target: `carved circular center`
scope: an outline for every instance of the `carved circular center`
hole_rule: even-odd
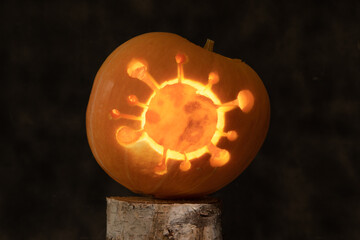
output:
[[[150,101],[145,117],[146,120],[144,128],[147,133],[153,140],[166,149],[173,150],[182,153],[186,153],[195,151],[209,144],[216,130],[217,121],[218,117],[215,105],[210,98],[197,93],[197,89],[189,85],[177,83],[172,85],[167,85],[157,91]]]

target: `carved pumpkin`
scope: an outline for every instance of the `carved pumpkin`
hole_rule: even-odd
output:
[[[225,186],[237,177],[252,161],[263,142],[269,125],[270,109],[268,96],[265,87],[258,76],[250,67],[240,60],[227,58],[212,52],[212,42],[208,41],[205,49],[195,45],[180,36],[168,33],[148,33],[136,37],[119,46],[105,61],[96,75],[87,110],[87,133],[90,146],[98,163],[113,179],[134,192],[162,198],[195,197],[211,193]]]

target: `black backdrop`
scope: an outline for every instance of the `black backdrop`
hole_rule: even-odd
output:
[[[105,239],[105,197],[135,195],[111,179],[98,165],[92,155],[86,139],[85,114],[88,99],[96,72],[107,56],[121,43],[141,33],[156,31],[163,31],[176,33],[199,45],[203,45],[207,37],[215,41],[215,51],[225,56],[242,59],[255,69],[262,79],[270,95],[272,114],[268,136],[256,159],[236,180],[213,195],[223,200],[223,239],[360,239],[360,174],[359,149],[360,38],[360,1],[328,1],[324,4],[307,1],[276,1],[264,0],[256,3],[250,0],[213,3],[209,1],[155,1],[145,0],[123,1],[28,1],[6,0],[0,3],[1,57],[1,116],[2,120],[0,179],[0,239]]]

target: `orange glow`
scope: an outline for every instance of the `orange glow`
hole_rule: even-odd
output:
[[[219,77],[217,73],[215,72],[210,72],[208,78],[208,84],[202,89],[197,91],[198,94],[204,95],[206,91],[210,91],[211,92],[212,85],[213,85],[219,82]]]
[[[142,120],[141,117],[136,116],[127,114],[122,114],[124,113],[118,112],[120,111],[116,109],[112,109],[110,113],[110,118],[116,120],[122,118],[123,118],[131,120],[137,120],[141,121]]]
[[[142,81],[148,85],[149,87],[155,91],[159,89],[159,85],[147,71],[147,67],[142,61],[135,59],[134,59],[128,64],[127,71],[127,72],[130,77],[135,78]]]
[[[212,156],[210,159],[210,165],[213,167],[221,167],[225,165],[230,159],[230,154],[227,150],[223,149],[222,148],[219,152],[213,155]]]
[[[129,145],[134,143],[138,141],[142,134],[142,132],[141,131],[137,131],[129,127],[125,126],[121,126],[121,127],[117,129],[116,134],[116,139],[119,144],[124,145]]]
[[[221,135],[221,136],[225,137],[230,141],[235,141],[238,137],[238,136],[237,132],[232,130],[227,132],[224,132],[218,129],[217,130]]]
[[[155,151],[162,155],[165,148],[156,142],[145,132],[144,136],[142,140],[147,142]],[[207,146],[204,146],[192,152],[187,152],[186,155],[189,161],[196,159],[200,157],[209,152]],[[167,155],[169,159],[181,161],[185,160],[184,154],[177,151],[171,149],[167,149]],[[216,129],[223,129],[225,125],[225,112],[220,109],[217,109],[217,118]],[[214,104],[221,104],[220,100],[216,96],[210,89],[205,90],[207,91],[202,91],[202,95],[206,97],[211,99]],[[202,90],[206,87],[204,85],[198,82],[189,79],[185,79],[182,83],[190,86],[196,89]],[[211,144],[217,144],[222,136],[220,132],[216,131],[211,139]],[[160,85],[160,89],[163,89],[165,86],[178,84],[178,79],[172,79],[174,80],[167,81]],[[143,113],[141,115],[141,128],[144,128],[146,121],[146,114],[148,109],[144,109]],[[157,93],[155,91],[150,97],[146,104],[146,105],[150,105],[151,102]]]
[[[184,171],[188,171],[191,167],[191,164],[189,160],[184,160],[180,165],[180,170],[186,172]]]
[[[230,141],[235,141],[238,137],[238,135],[236,131],[231,131],[227,132],[227,139]]]
[[[178,82],[181,83],[183,81],[184,77],[183,64],[186,62],[187,58],[185,54],[179,53],[177,54],[176,54],[175,58],[177,65],[178,78]]]
[[[120,112],[116,109],[112,109],[110,113],[111,120],[112,119],[119,119],[121,116]]]
[[[210,165],[213,167],[220,167],[226,164],[230,159],[230,154],[227,150],[219,148],[216,146],[212,144],[210,144],[206,147],[208,147],[210,154],[211,152]]]
[[[208,84],[204,85],[200,82],[184,78],[183,64],[188,61],[186,54],[179,53],[175,55],[175,60],[177,64],[177,78],[166,81],[159,85],[147,70],[147,66],[144,61],[134,59],[128,65],[127,72],[130,77],[139,79],[148,85],[154,92],[145,103],[140,103],[136,95],[128,95],[127,100],[128,104],[135,106],[139,106],[144,109],[141,115],[138,117],[121,113],[116,109],[112,109],[110,114],[113,119],[123,118],[141,121],[141,128],[137,130],[124,126],[120,126],[116,132],[116,139],[119,144],[125,147],[140,141],[144,141],[160,155],[162,159],[155,168],[154,172],[159,175],[167,174],[167,163],[169,159],[178,161],[182,161],[179,166],[180,170],[185,172],[190,170],[192,165],[191,161],[197,159],[207,153],[211,153],[210,162],[211,167],[220,167],[226,164],[230,159],[230,154],[227,150],[219,148],[216,145],[222,137],[226,137],[230,141],[235,141],[238,137],[237,131],[232,131],[224,132],[225,122],[225,113],[233,109],[238,106],[244,112],[250,111],[254,104],[254,98],[249,90],[244,90],[240,91],[236,99],[227,103],[222,104],[220,100],[211,89],[212,85],[218,83],[220,79],[218,73],[214,71],[209,73],[208,78]]]
[[[139,101],[136,95],[129,95],[127,98],[127,103],[132,106],[138,106],[144,108],[148,107],[148,106],[140,102]]]
[[[146,71],[147,73],[147,68],[145,64],[138,60],[134,59],[128,64],[127,72],[130,77],[140,79],[138,80],[142,80],[144,78]]]
[[[242,111],[246,113],[248,112],[253,108],[254,102],[255,99],[250,90],[241,90],[238,94],[236,99],[226,103],[217,106],[225,112],[232,110],[237,107],[239,107]]]
[[[175,57],[176,63],[181,64],[185,63],[187,59],[186,55],[181,53],[177,53]]]
[[[167,150],[165,149],[163,149],[162,160],[155,168],[154,170],[156,174],[161,175],[163,175],[167,173],[167,160],[168,162]]]
[[[210,72],[209,75],[208,80],[209,84],[213,85],[219,82],[219,77],[217,73],[215,72]]]
[[[243,90],[239,92],[237,97],[238,101],[238,104],[241,110],[246,113],[250,111],[253,107],[254,103],[254,98],[252,94],[249,90]]]
[[[138,102],[138,98],[134,95],[129,95],[127,99],[128,104],[131,105],[136,105]]]
[[[188,79],[184,79],[182,83],[190,86],[198,90],[197,93],[210,99],[215,105],[219,105],[222,103],[215,94],[210,89],[206,89],[204,85],[198,82]],[[216,129],[220,130],[224,129],[225,123],[225,112],[222,108],[217,108],[217,120]],[[189,160],[192,160],[200,157],[206,153],[208,153],[208,150],[206,146],[203,147],[198,149],[198,150],[186,153]],[[179,160],[184,160],[183,154],[169,149],[168,154],[170,159]],[[215,145],[219,142],[220,139],[223,135],[218,131],[216,131],[211,139],[211,143]],[[160,90],[166,86],[171,85],[178,84],[178,79],[174,79],[165,82],[160,85]],[[162,150],[162,146],[158,145],[155,141],[151,141],[150,144],[155,150],[161,154]],[[144,128],[146,120],[145,116],[148,109],[145,109],[141,116],[142,120],[141,127]],[[150,97],[146,104],[148,106],[154,97],[155,97],[156,93],[155,91]]]

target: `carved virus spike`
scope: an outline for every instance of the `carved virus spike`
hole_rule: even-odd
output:
[[[230,154],[227,150],[223,149],[219,149],[221,150],[216,154],[211,156],[213,157],[210,158],[210,165],[213,167],[221,167],[223,166],[228,162],[230,158]]]
[[[185,54],[179,53],[177,54],[176,54],[175,58],[177,65],[178,81],[178,83],[181,83],[184,79],[183,65],[187,60],[187,58]]]
[[[241,110],[246,113],[250,111],[253,107],[254,103],[254,97],[250,90],[241,90],[238,94],[237,98],[238,102],[238,104]]]
[[[237,99],[230,101],[226,103],[216,106],[223,111],[226,112],[230,111],[236,108],[237,106],[238,108],[238,103]]]
[[[210,165],[213,167],[220,167],[225,165],[230,159],[230,154],[227,150],[219,148],[216,146],[212,144],[209,144],[208,147],[209,151],[211,155],[210,161]]]
[[[252,108],[254,104],[254,98],[250,90],[241,90],[238,94],[236,99],[226,103],[217,106],[220,108],[224,111],[226,112],[232,110],[237,107],[239,107],[242,111],[246,113],[250,111]]]
[[[142,119],[142,118],[137,116],[126,114],[119,112],[120,111],[116,109],[112,109],[110,113],[110,119],[116,120],[121,118],[125,119],[141,121]]]
[[[121,118],[121,114],[117,109],[113,109],[110,111],[109,118],[112,119],[116,120],[120,118]]]
[[[139,101],[136,95],[130,95],[127,97],[127,101],[129,105],[134,106],[138,106],[142,108],[146,108],[149,107],[145,104],[140,102]]]
[[[188,159],[186,155],[187,154],[184,154],[184,158],[186,158],[181,162],[180,166],[180,170],[183,171],[188,171],[191,167],[191,163]]]
[[[228,131],[226,134],[227,139],[230,141],[235,141],[238,137],[238,135],[236,131],[230,130],[232,131]]]
[[[213,85],[219,82],[219,77],[217,72],[210,72],[208,76],[208,83],[205,87],[205,88],[199,91],[197,91],[198,94],[202,94],[203,95],[206,91],[210,91]]]
[[[219,82],[219,77],[217,72],[210,72],[208,78],[208,87],[209,85],[211,89],[211,86]]]
[[[147,66],[143,63],[142,62],[135,59],[133,59],[128,65],[127,72],[130,77],[135,78],[141,80],[143,80],[147,71]]]
[[[224,132],[218,129],[217,130],[221,135],[221,136],[225,137],[230,141],[235,141],[238,137],[238,136],[237,132],[232,130],[227,132]]]
[[[143,130],[135,130],[129,127],[125,126],[120,126],[116,132],[116,139],[119,144],[124,145],[129,145],[135,143],[141,138],[143,134]]]
[[[226,137],[230,141],[235,141],[238,136],[237,131],[232,131],[224,132],[225,122],[225,112],[229,111],[238,107],[244,112],[250,111],[254,104],[254,98],[252,94],[249,90],[243,90],[238,93],[237,99],[223,104],[220,101],[211,89],[213,85],[219,82],[219,76],[217,72],[213,71],[209,73],[207,86],[199,82],[184,78],[183,64],[187,62],[187,56],[182,53],[175,54],[175,60],[177,64],[177,78],[171,80],[165,81],[160,85],[152,78],[144,61],[134,59],[127,65],[127,72],[130,77],[138,79],[144,82],[154,91],[149,98],[146,103],[140,103],[136,95],[130,95],[126,98],[129,105],[142,107],[143,111],[139,117],[121,113],[116,109],[112,109],[110,113],[111,119],[117,119],[122,118],[141,121],[141,130],[135,130],[126,126],[120,126],[116,132],[116,138],[118,143],[125,147],[138,141],[144,141],[160,155],[158,164],[154,168],[154,173],[160,175],[168,173],[167,163],[169,159],[181,162],[179,166],[180,170],[185,172],[191,170],[192,162],[207,153],[211,154],[209,162],[212,167],[220,167],[226,164],[230,159],[230,154],[227,150],[219,148],[216,145],[222,137]]]
[[[159,175],[163,175],[167,173],[167,165],[168,157],[167,155],[168,149],[164,148],[163,151],[162,157],[162,161],[155,167],[155,173]]]
[[[154,79],[148,72],[147,70],[147,66],[145,64],[138,60],[134,59],[128,65],[127,72],[130,77],[135,78],[142,81],[148,85],[152,90],[157,91],[160,87],[156,81]]]

